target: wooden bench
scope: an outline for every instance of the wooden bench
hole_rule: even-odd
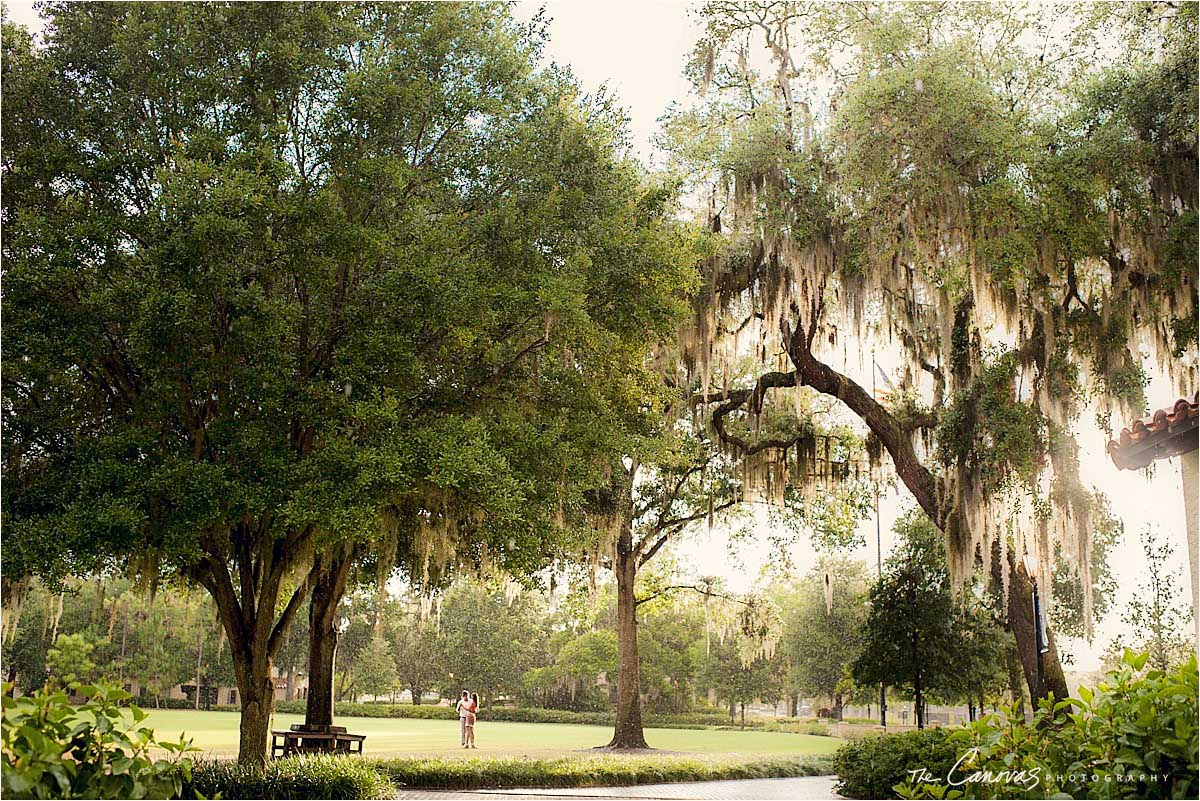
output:
[[[349,734],[339,727],[333,727],[340,730],[324,731],[272,730],[272,758],[286,757],[303,753],[339,753],[362,754],[363,745],[366,735]]]

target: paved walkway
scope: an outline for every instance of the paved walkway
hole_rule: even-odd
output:
[[[615,787],[536,789],[529,788],[459,791],[411,790],[400,792],[398,799],[417,801],[543,801],[595,799],[665,799],[671,801],[713,800],[728,801],[809,801],[841,798],[834,791],[835,776],[815,776],[811,777],[691,782]]]

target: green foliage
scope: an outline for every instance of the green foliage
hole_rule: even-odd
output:
[[[554,706],[567,705],[573,709],[602,709],[608,706],[608,694],[595,687],[597,678],[602,674],[612,678],[616,676],[617,658],[617,642],[615,632],[610,629],[586,631],[562,644],[554,658],[554,664],[529,670],[522,678],[523,693],[528,697],[550,700],[560,698]],[[646,657],[640,653],[644,663]]]
[[[868,736],[845,744],[834,754],[834,770],[838,776],[837,793],[850,798],[873,799],[895,798],[896,794],[893,788],[909,779],[908,770],[923,766],[936,776],[946,776],[959,756],[945,729],[936,728],[927,730]]]
[[[734,711],[739,707],[744,718],[746,705],[757,699],[776,701],[783,695],[783,668],[781,655],[777,652],[771,657],[758,656],[748,662],[742,656],[743,647],[739,642],[741,635],[735,632],[728,635],[722,640],[713,639],[701,667],[701,685],[716,691],[718,699],[729,706],[732,724]],[[736,720],[741,725],[742,717]]]
[[[1098,492],[1089,496],[1091,530],[1090,563],[1092,582],[1092,615],[1097,620],[1101,620],[1111,607],[1117,588],[1109,553],[1124,534],[1123,522],[1113,515],[1107,499]],[[1060,549],[1056,549],[1052,579],[1053,583],[1054,604],[1050,612],[1050,619],[1055,630],[1069,637],[1084,638],[1089,627],[1085,626],[1083,592],[1076,570],[1063,556]]]
[[[191,706],[194,702],[165,698],[167,691],[177,683],[193,684],[198,670],[203,686],[235,685],[228,647],[221,645],[221,630],[215,608],[207,596],[175,585],[160,586],[153,597],[124,578],[97,577],[84,579],[67,579],[53,595],[42,581],[34,579],[27,590],[14,637],[3,646],[4,661],[13,671],[17,688],[23,692],[42,685],[48,675],[60,679],[73,672],[78,680],[91,681],[102,677],[124,683],[136,683],[144,696],[153,699],[153,706]],[[48,641],[57,616],[58,641],[53,649]],[[47,663],[49,651],[54,651],[54,664]],[[307,637],[303,640],[304,661],[307,657]]]
[[[780,645],[785,662],[789,689],[793,693],[834,699],[834,706],[840,709],[839,701],[848,687],[850,667],[860,653],[867,615],[867,581],[865,567],[859,562],[826,558],[781,603],[784,609],[784,633]],[[833,588],[833,611],[827,610],[823,582],[826,573],[830,576]]]
[[[435,688],[445,675],[446,670],[441,661],[443,657],[440,632],[434,621],[427,619],[422,620],[419,611],[409,606],[403,610],[390,610],[385,616],[386,631],[400,684],[411,691],[413,704],[420,704],[422,692]]]
[[[1197,722],[1197,665],[1195,657],[1168,672],[1152,669],[1143,671],[1149,655],[1126,652],[1121,666],[1092,691],[1081,687],[1078,698],[1051,704],[1044,700],[1030,724],[1013,710],[989,716],[952,734],[949,740],[963,763],[953,777],[972,798],[1044,798],[1057,796],[1077,798],[1192,798],[1200,788],[1197,756],[1200,746]],[[933,778],[909,783],[901,790],[904,797],[944,798],[948,773],[931,772]]]
[[[811,756],[736,760],[682,756],[642,756],[607,755],[576,758],[540,759],[523,758],[415,759],[380,760],[374,763],[400,787],[458,788],[491,787],[567,787],[616,786],[685,781],[703,781],[819,775],[829,772],[829,759]]]
[[[242,666],[263,674],[308,586],[294,581],[331,544],[370,542],[384,567],[399,562],[415,581],[437,583],[458,564],[531,574],[571,544],[586,490],[601,482],[600,467],[662,386],[647,368],[647,344],[673,332],[695,280],[692,236],[675,218],[673,186],[652,182],[621,149],[623,121],[608,101],[583,97],[566,72],[539,69],[540,25],[520,23],[503,4],[295,5],[52,5],[43,43],[4,26],[4,430],[6,581],[128,566],[153,584],[165,575],[197,580],[221,602],[230,649]],[[175,671],[166,646],[140,669],[166,683]]]
[[[91,657],[96,645],[84,633],[68,634],[64,633],[59,635],[46,654],[46,666],[50,676],[63,684],[68,684],[75,681],[88,682],[98,679],[97,666]]]
[[[191,741],[170,742],[156,739],[151,729],[141,725],[147,714],[135,706],[122,707],[131,696],[116,686],[71,684],[71,688],[87,699],[79,707],[69,703],[67,692],[39,690],[28,696],[10,697],[11,685],[3,685],[3,786],[5,798],[60,798],[129,799],[178,797],[192,776]]]
[[[383,771],[373,763],[358,756],[316,754],[272,760],[263,767],[243,765],[226,761],[207,761],[196,764],[187,790],[199,797],[213,797],[218,793],[227,798],[256,799],[390,799],[396,797],[396,790]]]
[[[957,392],[943,411],[937,429],[937,459],[944,465],[965,466],[975,472],[988,493],[1013,488],[1027,489],[1034,486],[1043,465],[1048,443],[1047,422],[1032,403],[1023,402],[1016,396],[1019,364],[1015,353],[1009,352],[992,359],[968,387]]]
[[[356,680],[356,686],[361,693],[372,695],[377,699],[380,694],[385,694],[395,689],[398,683],[396,667],[389,645],[382,636],[375,636],[354,662],[354,669]]]
[[[541,599],[531,593],[521,593],[510,600],[501,589],[464,583],[453,586],[444,597],[441,610],[442,656],[439,661],[447,671],[443,689],[449,689],[448,694],[456,694],[455,687],[478,692],[485,704],[500,694],[515,694],[519,691],[522,673],[536,664],[544,664],[546,633]]]

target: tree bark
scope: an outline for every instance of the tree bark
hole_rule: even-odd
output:
[[[419,706],[422,702],[423,689],[414,686],[410,688],[412,699],[412,705]]]
[[[798,695],[794,694],[790,696],[789,703],[789,717],[798,717],[799,703],[799,699]]]
[[[632,541],[631,522],[627,518],[622,527],[615,550],[613,568],[617,581],[617,624],[618,658],[616,720],[613,738],[607,748],[644,749],[648,747],[644,737],[641,715],[640,690],[640,667],[637,630],[635,586],[638,564]]]
[[[235,656],[234,661],[241,707],[241,719],[239,733],[239,762],[245,764],[265,764],[270,722],[274,700],[274,687],[269,675],[269,666],[264,670],[263,663],[254,664],[255,660],[248,660]]]
[[[195,676],[195,698],[194,709],[199,710],[201,705],[201,677],[203,646],[203,639],[204,627],[197,622],[198,629],[197,652],[197,656]]]
[[[918,669],[914,675],[914,705],[917,728],[921,731],[925,726],[924,701],[920,670]]]
[[[353,559],[352,547],[343,546],[333,552],[319,557],[309,608],[309,619],[308,692],[306,700],[305,727],[311,730],[326,730],[333,725],[334,711],[334,676],[336,649],[338,640],[337,609],[344,595]]]

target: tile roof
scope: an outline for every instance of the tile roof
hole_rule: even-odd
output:
[[[1180,398],[1170,407],[1163,408],[1123,429],[1118,438],[1110,441],[1107,446],[1108,453],[1118,469],[1131,470],[1144,468],[1155,460],[1194,450],[1198,447],[1198,421],[1200,417],[1200,393],[1194,393],[1191,398]]]

